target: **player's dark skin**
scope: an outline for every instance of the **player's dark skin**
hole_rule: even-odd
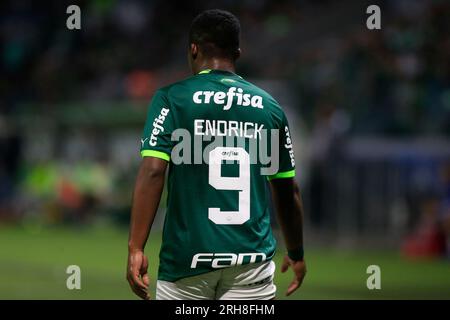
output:
[[[142,299],[150,299],[149,291],[148,260],[144,253],[145,245],[158,208],[164,184],[166,168],[169,162],[153,157],[144,157],[141,163],[134,188],[128,249],[127,279],[133,292]],[[285,241],[288,250],[295,249],[303,244],[303,209],[299,189],[292,177],[285,179],[275,179],[271,181],[271,189],[276,208],[277,216]],[[235,72],[235,61],[226,57],[215,57],[205,56],[198,45],[191,43],[188,52],[189,65],[193,74],[197,74],[201,71],[207,69],[214,69]],[[294,261],[285,255],[281,269],[284,273],[290,266],[294,273],[294,278],[287,290],[286,295],[292,294],[301,284],[306,273],[306,266],[305,261]],[[239,49],[235,54],[236,60],[240,53]]]

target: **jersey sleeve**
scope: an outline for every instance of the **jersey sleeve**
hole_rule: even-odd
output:
[[[294,155],[292,138],[290,132],[288,121],[284,112],[282,112],[280,121],[277,128],[279,131],[279,142],[278,146],[279,162],[279,168],[277,173],[268,177],[268,181],[269,180],[284,178],[290,178],[295,176],[295,159]]]
[[[142,158],[149,156],[162,159],[166,161],[170,161],[170,157],[173,146],[173,142],[171,139],[172,132],[174,129],[173,110],[171,110],[169,101],[167,95],[164,91],[158,90],[153,97],[148,110],[147,117],[141,139],[141,146],[140,150]]]

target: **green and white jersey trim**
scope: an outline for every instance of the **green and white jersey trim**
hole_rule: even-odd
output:
[[[280,172],[274,175],[268,177],[268,179],[269,181],[275,179],[291,178],[295,177],[296,173],[296,171],[294,170],[289,170],[291,171],[281,172]]]
[[[164,152],[153,150],[142,150],[141,152],[141,156],[144,157],[153,157],[161,159],[169,162],[170,160],[170,155]]]

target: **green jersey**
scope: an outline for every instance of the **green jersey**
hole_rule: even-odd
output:
[[[171,281],[227,267],[270,260],[275,252],[276,243],[271,231],[269,207],[270,203],[267,181],[271,179],[293,177],[295,173],[295,164],[287,118],[277,102],[267,93],[234,73],[216,70],[205,70],[196,75],[158,90],[152,99],[141,141],[141,155],[160,158],[169,162],[167,210],[164,225],[158,279]],[[261,154],[271,155],[270,163]]]

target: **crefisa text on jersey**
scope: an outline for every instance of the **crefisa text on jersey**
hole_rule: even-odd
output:
[[[292,167],[296,166],[295,165],[294,151],[293,150],[292,141],[290,137],[290,134],[289,129],[286,125],[285,129],[286,139],[285,148],[289,150],[289,154],[291,162]]]
[[[170,110],[171,109],[165,108],[163,107],[158,117],[154,119],[153,126],[153,130],[152,128],[149,144],[152,146],[156,146],[157,142],[157,138],[160,132],[163,132],[164,130],[163,124]]]
[[[229,110],[233,104],[234,97],[236,97],[236,101],[235,104],[241,106],[250,106],[255,108],[264,109],[263,103],[262,105],[263,100],[261,96],[257,95],[252,96],[252,94],[244,93],[242,88],[230,87],[226,93],[221,91],[196,91],[193,95],[193,102],[197,104],[209,104],[213,102],[217,105],[224,105],[223,110]]]

